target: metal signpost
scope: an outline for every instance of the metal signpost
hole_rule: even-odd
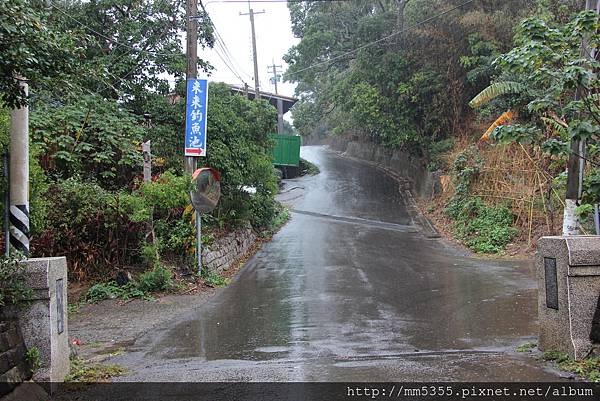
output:
[[[187,79],[186,112],[185,149],[185,157],[196,156],[206,156],[206,119],[208,96],[208,83],[206,79]]]
[[[220,181],[221,179],[220,174],[217,170],[206,167],[195,171],[192,176],[192,189],[190,193],[191,202],[196,212],[196,221],[197,241],[196,248],[198,268],[198,274],[202,274],[201,239],[201,221],[202,213],[207,213],[213,211],[219,200],[221,194]]]

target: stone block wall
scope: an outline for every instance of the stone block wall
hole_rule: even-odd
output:
[[[204,247],[202,254],[202,259],[204,267],[210,272],[215,272],[219,273],[228,269],[237,261],[243,257],[257,240],[257,236],[252,229],[250,227],[238,230],[214,241],[210,246]]]
[[[31,379],[32,375],[29,365],[26,359],[26,349],[17,319],[9,319],[5,317],[0,312],[0,398],[9,393],[22,382]]]

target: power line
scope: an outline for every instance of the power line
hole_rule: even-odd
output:
[[[237,63],[229,51],[224,41],[216,29],[213,22],[210,21],[215,31],[215,43],[218,47],[214,48],[217,54],[233,74],[245,84],[244,80],[241,76],[239,70],[241,70],[238,65],[236,69]],[[219,54],[219,48],[223,55]],[[248,75],[248,74],[242,71],[242,73]]]
[[[243,73],[247,75],[235,60],[235,59],[229,50],[224,40],[220,34],[214,22],[211,18],[204,5],[202,1],[200,0],[199,3],[201,7],[213,29],[215,34],[215,44],[220,48],[223,53],[222,57],[217,48],[214,49],[217,54],[222,61],[229,70],[244,84],[246,84],[245,80],[243,79],[238,71],[239,68]],[[238,68],[236,68],[237,64]]]
[[[475,1],[476,0],[469,0],[467,1],[426,19],[406,28],[392,33],[384,37],[356,48],[352,50],[345,52],[330,59],[322,61],[296,71],[292,71],[292,74],[296,74],[319,66],[324,65],[361,50],[374,45],[388,40],[393,37],[439,18]],[[265,0],[263,1],[271,1],[275,2],[280,0]],[[236,0],[226,0],[229,1],[238,1]],[[325,0],[316,0],[320,2]]]
[[[224,40],[218,31],[216,31],[216,26],[215,28],[215,32],[222,45],[224,48],[225,53],[228,59],[231,61],[232,65],[236,66],[239,71],[240,72],[245,75],[251,79],[251,75],[246,72],[245,71],[240,65],[235,58],[231,53],[228,48]]]

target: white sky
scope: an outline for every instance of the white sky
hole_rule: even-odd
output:
[[[267,68],[274,63],[284,67],[279,70],[283,73],[287,67],[282,57],[291,46],[298,43],[298,39],[294,37],[291,31],[291,24],[286,1],[274,3],[251,3],[254,13],[265,10],[264,14],[255,14],[255,23],[258,59],[258,72],[261,91],[274,92],[274,88],[269,79],[272,75],[272,70]],[[240,16],[240,12],[248,14],[248,3],[226,3],[208,0],[204,2],[205,8],[234,59],[238,73],[250,87],[254,87],[250,20],[248,15]],[[208,80],[241,85],[240,79],[233,74],[219,57],[214,49],[198,49],[199,58],[208,60],[215,68]],[[278,82],[278,92],[284,95],[293,96],[295,84]]]

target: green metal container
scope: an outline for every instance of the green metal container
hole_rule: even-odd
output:
[[[293,135],[281,135],[273,134],[269,136],[276,142],[273,152],[273,164],[276,166],[291,166],[298,167],[299,165],[300,156],[301,136]]]

